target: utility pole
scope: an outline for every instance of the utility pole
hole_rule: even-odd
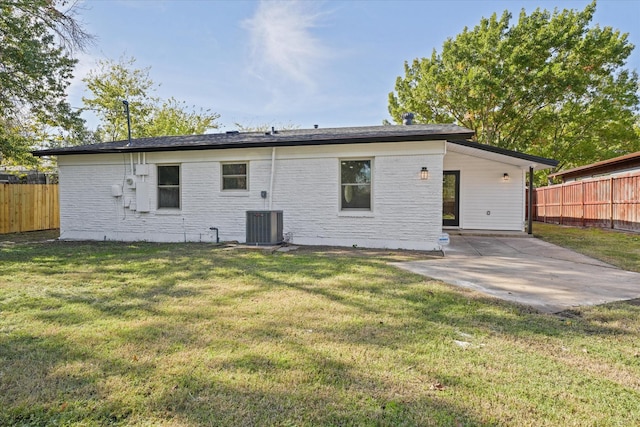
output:
[[[126,116],[127,116],[128,136],[128,142],[127,146],[131,146],[131,130],[130,119],[129,104],[127,100],[123,100],[122,102],[125,108]]]

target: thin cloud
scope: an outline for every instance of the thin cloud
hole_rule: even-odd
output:
[[[87,53],[82,53],[75,56],[78,61],[73,72],[73,77],[70,81],[70,83],[66,90],[68,102],[75,108],[79,108],[83,107],[82,97],[86,95],[87,87],[83,79],[88,76],[91,71],[95,69],[97,63],[100,58]]]
[[[81,109],[85,106],[81,98],[87,94],[87,88],[86,83],[82,81],[97,65],[98,60],[103,58],[86,53],[82,53],[75,56],[78,61],[74,69],[73,76],[66,91],[67,95],[67,100],[73,109]],[[86,120],[88,129],[94,129],[98,126],[99,121],[94,111],[87,110],[82,111],[82,118]]]
[[[280,76],[284,76],[293,81],[311,88],[315,86],[316,77],[322,64],[331,56],[329,49],[311,32],[319,26],[321,21],[328,13],[317,11],[318,3],[312,2],[290,1],[269,1],[261,0],[253,17],[243,22],[243,26],[249,31],[252,51],[251,62],[251,69],[255,74],[264,79],[269,79]]]

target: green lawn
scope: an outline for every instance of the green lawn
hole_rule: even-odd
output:
[[[590,228],[570,227],[541,223],[534,223],[533,230],[534,236],[558,245],[572,249],[576,251],[611,264],[623,269],[630,271],[640,272],[640,233],[623,232],[597,228]]]
[[[350,425],[359,426],[488,425],[541,426],[640,425],[640,306],[625,302],[573,311],[562,316],[536,314],[525,308],[481,296],[393,268],[386,261],[428,256],[380,251],[304,249],[285,253],[223,248],[205,244],[168,244],[70,243],[66,242],[10,243],[0,243],[0,425],[48,425],[285,426]]]

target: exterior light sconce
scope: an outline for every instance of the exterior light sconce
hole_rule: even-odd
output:
[[[422,167],[420,173],[420,179],[423,180],[428,180],[429,176],[429,172],[427,167]]]
[[[502,180],[506,182],[510,180],[510,177],[508,173],[504,173],[503,176]]]

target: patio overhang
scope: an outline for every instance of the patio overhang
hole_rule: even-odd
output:
[[[494,161],[516,166],[527,171],[531,168],[535,171],[547,169],[557,166],[558,162],[554,160],[518,152],[501,148],[469,141],[456,140],[447,142],[447,151],[453,152]]]

